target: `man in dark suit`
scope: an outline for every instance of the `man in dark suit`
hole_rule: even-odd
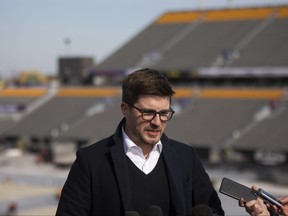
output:
[[[193,147],[168,138],[164,133],[164,129],[175,112],[171,107],[171,99],[174,93],[166,77],[153,69],[142,69],[132,73],[124,78],[122,85],[122,98],[121,109],[124,116],[113,135],[94,144],[78,150],[76,159],[71,169],[62,191],[56,215],[61,216],[73,215],[78,216],[95,216],[99,215],[122,216],[128,211],[137,211],[140,215],[144,216],[149,206],[157,206],[161,208],[164,216],[185,216],[194,206],[202,204],[209,206],[213,215],[224,215],[219,198]]]

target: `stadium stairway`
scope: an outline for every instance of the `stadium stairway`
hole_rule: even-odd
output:
[[[48,92],[41,97],[40,97],[34,101],[28,106],[23,114],[19,115],[16,116],[16,120],[20,120],[24,117],[28,115],[35,110],[46,103],[50,100],[57,94],[58,90],[57,88],[50,88],[46,91]]]

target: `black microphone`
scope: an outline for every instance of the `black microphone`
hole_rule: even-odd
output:
[[[212,216],[212,212],[209,206],[208,206],[204,204],[201,204],[197,205],[189,210],[188,215],[189,216]]]
[[[125,216],[140,216],[138,212],[136,211],[126,211],[124,215]]]
[[[152,205],[148,207],[145,213],[145,216],[163,216],[163,214],[162,210],[159,206],[153,205]]]

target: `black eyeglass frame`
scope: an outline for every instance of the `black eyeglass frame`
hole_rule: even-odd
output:
[[[141,109],[133,105],[129,104],[127,104],[141,113],[141,115],[142,119],[146,121],[151,121],[155,118],[157,114],[159,114],[160,120],[163,121],[167,121],[171,120],[175,112],[171,107],[167,110],[162,110],[158,112],[154,110],[146,109]],[[150,116],[147,120],[147,116],[144,115],[147,114],[148,114],[152,116],[153,113],[153,117],[151,119]],[[167,115],[167,119],[163,119],[161,118],[166,117]],[[169,113],[168,117],[167,114],[167,113]],[[165,114],[166,112],[166,116]]]

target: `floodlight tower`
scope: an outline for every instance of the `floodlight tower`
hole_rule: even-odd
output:
[[[68,37],[64,39],[64,43],[66,48],[66,54],[67,56],[70,55],[70,51],[71,39]]]
[[[233,0],[227,0],[227,4],[228,8],[230,8],[231,9],[233,4]]]
[[[202,10],[203,10],[205,6],[204,5],[205,0],[199,0],[199,9]]]

